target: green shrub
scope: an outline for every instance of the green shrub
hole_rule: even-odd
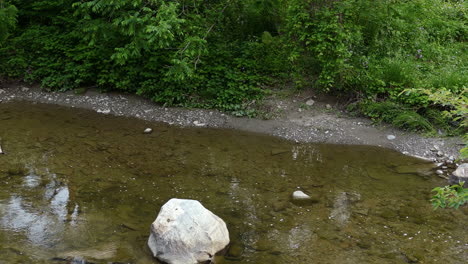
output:
[[[449,186],[439,187],[434,188],[432,191],[436,193],[432,198],[431,202],[434,208],[434,209],[441,208],[453,208],[457,209],[461,206],[468,202],[468,188],[463,188],[464,182],[460,182],[459,184]]]
[[[393,125],[400,128],[412,131],[429,132],[433,131],[434,129],[430,122],[424,117],[419,114],[415,110],[400,104],[394,102],[388,101],[378,102],[368,101],[364,101],[359,104],[360,111],[365,115],[371,118],[377,122],[385,122]]]

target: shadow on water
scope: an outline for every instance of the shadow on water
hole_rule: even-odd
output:
[[[431,188],[445,183],[434,175],[432,165],[387,149],[365,146],[298,144],[268,136],[237,131],[216,129],[180,128],[128,118],[99,115],[89,111],[54,106],[25,103],[0,104],[0,143],[7,154],[0,157],[0,263],[155,263],[146,245],[150,225],[162,205],[171,197],[197,199],[227,222],[233,244],[227,257],[219,261],[226,263],[422,263],[462,263],[468,258],[467,209],[433,211],[428,201]],[[310,205],[294,205],[289,198],[297,188],[312,196],[317,202]],[[145,127],[153,127],[153,134],[142,134]]]

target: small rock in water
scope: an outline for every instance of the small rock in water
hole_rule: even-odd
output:
[[[392,135],[387,135],[387,139],[389,140],[393,140],[396,139],[396,136]]]
[[[436,155],[439,157],[443,157],[444,155],[445,154],[441,151],[438,151]]]
[[[315,101],[311,99],[310,99],[306,101],[306,105],[310,106],[314,105]]]
[[[310,196],[301,191],[295,191],[292,195],[292,202],[297,205],[301,206],[306,205],[310,205],[314,203],[318,203],[319,201],[319,197],[318,195]]]
[[[152,133],[153,129],[149,128],[146,128],[143,132],[146,134],[148,134]]]
[[[443,173],[443,171],[441,170],[436,170],[436,174],[438,175],[442,175]]]
[[[294,200],[300,200],[311,199],[311,197],[303,192],[301,191],[295,191],[292,196]]]
[[[108,114],[111,112],[110,109],[107,109],[103,110],[99,109],[98,108],[97,113]]]

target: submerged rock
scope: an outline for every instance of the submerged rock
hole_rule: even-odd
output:
[[[347,192],[341,192],[336,196],[333,204],[333,208],[330,214],[329,218],[335,221],[339,227],[344,227],[348,222],[351,215],[351,207],[350,209],[351,204],[355,203],[360,200],[360,194],[352,192],[351,193]]]
[[[146,128],[143,132],[143,133],[148,134],[152,133],[153,129],[149,128]]]
[[[423,177],[429,177],[433,175],[435,167],[437,169],[437,165],[431,162],[429,163],[422,163],[406,165],[398,166],[394,168],[394,171],[399,174],[416,174]]]
[[[450,184],[457,184],[460,182],[458,181],[463,181],[466,183],[468,180],[468,163],[464,163],[460,165],[459,165],[457,169],[451,174],[449,180]]]
[[[215,254],[224,249],[230,243],[228,230],[224,221],[207,209],[199,202],[195,200],[177,199],[171,199],[163,206],[156,219],[151,226],[151,233],[148,241],[148,245],[152,252],[153,256],[166,263],[171,264],[196,264],[202,262],[212,261]]]

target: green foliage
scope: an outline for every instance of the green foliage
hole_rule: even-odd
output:
[[[17,9],[14,5],[9,4],[9,1],[0,0],[0,46],[1,48],[2,44],[7,38],[16,25]]]
[[[415,89],[406,91],[409,93],[413,93],[424,94],[428,96],[428,100],[432,102],[434,105],[439,106],[445,109],[442,113],[444,117],[452,119],[460,128],[462,131],[463,135],[466,145],[460,152],[461,156],[460,158],[468,158],[468,88],[464,86],[459,92],[453,92],[449,90],[444,88],[435,90],[431,89]]]
[[[411,89],[425,89],[434,92],[443,89],[455,94],[460,93],[468,81],[468,55],[466,43],[468,32],[465,1],[421,0],[406,1],[392,0],[247,0],[243,1],[223,0],[137,0],[87,1],[67,0],[50,1],[0,0],[0,76],[41,83],[43,87],[56,90],[66,90],[86,86],[97,86],[104,91],[115,90],[143,95],[163,104],[217,108],[247,115],[249,103],[263,96],[268,85],[275,82],[292,79],[298,88],[314,87],[320,91],[348,95],[369,102],[389,101],[404,106],[404,111],[386,113],[378,106],[362,109],[371,117],[413,130],[431,131],[431,127],[424,118],[436,120],[427,110],[432,102],[427,94],[420,92],[405,92]]]
[[[416,112],[416,110],[409,108],[397,103],[389,101],[378,102],[368,101],[364,101],[359,104],[360,111],[366,115],[370,117],[375,121],[380,122],[384,122],[389,123],[395,126],[400,128],[405,129],[412,131],[429,132],[433,131],[434,129],[430,122],[424,117]]]
[[[434,188],[432,191],[436,193],[432,198],[431,202],[434,208],[434,209],[441,208],[453,208],[457,209],[461,206],[468,202],[468,188],[463,188],[464,182],[460,182],[459,184],[449,186],[439,187]]]

